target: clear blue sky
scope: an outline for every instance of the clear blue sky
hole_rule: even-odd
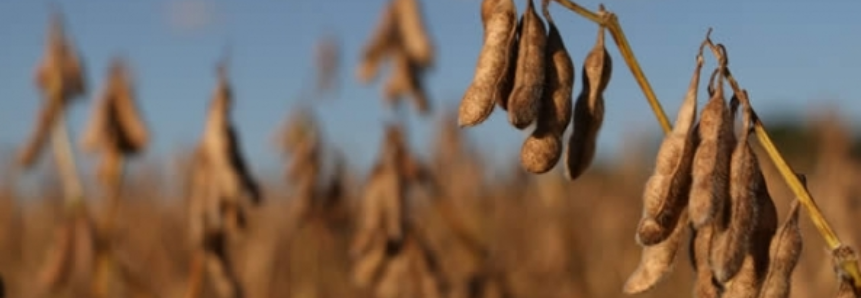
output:
[[[302,86],[310,82],[314,43],[322,33],[333,32],[342,38],[342,89],[335,100],[315,104],[328,138],[349,153],[351,162],[364,169],[374,158],[383,121],[394,117],[381,105],[379,86],[360,86],[353,76],[361,47],[375,25],[385,0],[277,1],[171,0],[144,1],[62,0],[68,30],[86,59],[91,91],[87,98],[90,103],[102,88],[107,63],[113,54],[123,53],[130,57],[137,80],[139,103],[156,139],[147,158],[160,158],[175,149],[195,143],[201,133],[204,113],[215,83],[213,66],[228,41],[232,46],[231,74],[237,98],[234,116],[241,133],[243,146],[256,172],[278,170],[279,157],[269,144],[269,138],[297,100]],[[761,114],[768,115],[782,111],[797,112],[826,103],[837,104],[845,117],[861,114],[861,75],[861,40],[855,37],[861,30],[861,1],[756,1],[608,0],[604,4],[618,15],[639,61],[669,113],[673,116],[690,79],[696,49],[708,27],[714,27],[712,38],[728,46],[733,72],[750,93]],[[0,146],[7,152],[26,138],[40,101],[32,82],[33,69],[42,53],[47,21],[47,1],[0,1]],[[480,0],[424,0],[425,17],[438,51],[437,67],[429,73],[427,85],[435,107],[456,106],[471,79],[482,36],[479,14]],[[609,49],[616,66],[606,97],[606,121],[600,139],[600,157],[615,155],[628,131],[658,134],[659,128],[640,91],[614,46]],[[496,161],[515,160],[525,133],[512,129],[499,109],[488,122],[468,132]],[[595,38],[596,26],[554,5],[552,12],[578,69],[578,93],[581,62]],[[434,120],[421,119],[410,113],[411,142],[415,148],[427,147]],[[71,110],[71,126],[79,132],[91,107],[80,103]],[[583,5],[595,10],[599,1],[579,1]],[[526,1],[515,1],[522,10]]]

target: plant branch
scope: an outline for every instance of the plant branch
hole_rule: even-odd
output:
[[[830,226],[813,198],[799,180],[795,173],[777,149],[767,132],[762,121],[751,107],[752,116],[756,135],[759,142],[791,190],[806,209],[813,223],[831,251],[835,251],[845,246]],[[605,11],[602,4],[597,13],[588,10],[579,5],[568,0],[553,0],[564,7],[585,18],[609,29],[623,58],[640,86],[650,105],[657,119],[665,133],[670,131],[671,125],[645,75],[640,67],[626,38],[615,14]],[[853,278],[853,286],[857,289],[861,289],[861,270],[853,257],[839,263],[840,269]],[[744,96],[744,93],[732,75],[728,67],[722,67],[724,75],[735,93]],[[723,57],[721,63],[726,63],[727,58]],[[716,50],[713,44],[711,49]]]
[[[564,7],[582,16],[587,19],[607,28],[610,32],[622,56],[637,82],[644,93],[664,133],[669,133],[671,129],[671,124],[659,101],[639,64],[629,43],[615,14],[604,9],[603,5],[600,6],[598,13],[592,12],[569,0],[553,0]]]
[[[53,151],[64,190],[65,201],[67,206],[74,207],[79,206],[83,201],[83,192],[80,180],[78,176],[68,134],[65,115],[59,112],[57,121],[52,132],[52,138],[51,142],[53,147]]]

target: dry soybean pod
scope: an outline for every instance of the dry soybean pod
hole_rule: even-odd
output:
[[[119,58],[114,60],[110,70],[112,88],[113,89],[110,96],[114,96],[112,108],[115,113],[115,120],[120,131],[120,146],[123,151],[127,153],[134,153],[139,151],[148,143],[149,135],[144,122],[135,103],[134,87],[128,63],[124,58]]]
[[[504,83],[509,73],[510,63],[510,49],[517,32],[517,13],[513,0],[483,0],[481,13],[484,26],[484,39],[482,49],[479,56],[472,82],[466,91],[460,103],[458,117],[458,125],[462,127],[475,126],[486,120],[493,110],[495,102],[503,101],[499,98],[509,96],[503,92]]]
[[[397,20],[399,33],[398,37],[410,59],[415,62],[421,68],[433,66],[435,59],[435,54],[434,47],[429,36],[425,25],[421,7],[417,0],[396,0],[395,12]]]
[[[627,280],[623,288],[624,293],[629,294],[633,294],[645,292],[653,287],[657,284],[672,270],[675,258],[682,240],[688,229],[686,211],[682,209],[682,213],[679,218],[679,224],[677,224],[671,234],[663,241],[655,245],[643,247],[641,254],[640,263],[638,267]]]
[[[535,173],[545,173],[558,163],[562,152],[562,139],[571,117],[571,98],[575,75],[573,63],[567,52],[564,42],[547,8],[550,0],[543,0],[542,5],[542,11],[549,27],[547,41],[545,89],[542,95],[536,128],[523,144],[521,151],[521,164],[528,171]]]
[[[770,245],[769,253],[770,255],[770,265],[769,270],[763,283],[763,287],[759,297],[768,298],[788,298],[791,291],[790,279],[792,274],[801,254],[803,246],[802,236],[798,221],[800,206],[799,202],[797,199],[792,202],[788,216],[777,232]],[[803,175],[798,175],[802,183],[806,183],[805,179]]]
[[[373,34],[363,48],[359,65],[356,75],[359,81],[364,84],[367,84],[374,80],[378,73],[379,68],[383,61],[397,43],[398,37],[397,38],[398,26],[396,11],[396,0],[391,0],[384,9],[373,32]]]
[[[637,230],[636,239],[639,244],[644,246],[655,245],[668,237],[677,225],[684,225],[687,221],[680,221],[679,217],[686,207],[691,183],[690,173],[695,146],[692,127],[696,119],[698,86],[703,62],[702,46],[696,58],[696,66],[687,92],[678,112],[676,121],[670,134],[666,136],[659,149],[654,172],[646,183],[643,198],[643,214]]]
[[[509,55],[506,66],[507,72],[505,73],[496,87],[496,91],[499,96],[494,96],[496,97],[495,101],[498,106],[507,112],[508,108],[508,99],[514,85],[514,81],[516,70],[516,65],[519,53],[519,35],[523,24],[518,20],[514,33],[508,45],[508,51]]]
[[[508,120],[517,129],[524,129],[535,122],[541,103],[542,94],[544,89],[546,64],[545,55],[547,40],[545,25],[535,10],[533,0],[527,0],[527,6],[521,18],[521,25],[519,39],[519,46],[513,88],[509,96],[507,104],[508,108]]]
[[[421,70],[408,56],[405,49],[398,49],[394,54],[394,67],[384,86],[383,97],[389,104],[396,106],[403,96],[409,96],[416,105],[416,108],[421,115],[426,115],[430,112],[430,108],[426,92],[421,81]]]
[[[598,133],[603,123],[604,111],[604,104],[603,93],[611,77],[612,65],[611,59],[605,48],[604,35],[605,27],[599,26],[597,41],[585,60],[583,65],[582,78],[583,88],[576,101],[572,119],[572,133],[569,138],[566,156],[566,177],[570,180],[575,180],[590,166],[595,154]]]
[[[841,264],[845,262],[857,262],[854,251],[848,246],[843,245],[832,251],[832,263],[839,279],[839,283],[837,292],[835,296],[839,298],[856,298],[861,297],[861,293],[854,286],[852,276],[842,269]]]
[[[700,143],[694,156],[692,173],[693,181],[688,208],[691,221],[696,228],[711,222],[719,215],[728,196],[729,184],[730,160],[734,145],[734,137],[730,112],[726,104],[723,93],[723,73],[718,73],[716,86],[713,94],[701,113],[699,124]],[[723,70],[721,65],[716,71]]]
[[[769,256],[769,250],[771,239],[775,234],[777,227],[777,218],[776,209],[770,196],[763,175],[760,173],[754,178],[757,183],[756,192],[756,203],[759,211],[754,231],[750,238],[749,249],[740,269],[734,277],[727,282],[726,289],[726,297],[757,297],[762,287],[763,282],[767,273],[770,261]]]
[[[761,171],[755,154],[748,143],[749,137],[752,131],[750,107],[745,104],[742,107],[742,129],[731,157],[729,193],[729,204],[724,205],[724,210],[717,219],[718,232],[716,233],[711,256],[711,262],[717,281],[725,282],[733,277],[741,267],[748,249],[749,238],[753,232],[758,211],[755,201],[757,182],[755,178]],[[734,116],[740,95],[734,94],[731,100],[732,112]]]
[[[708,264],[708,253],[711,248],[713,233],[713,226],[709,224],[696,229],[692,226],[690,226],[694,231],[690,241],[689,250],[692,265],[696,275],[694,289],[693,288],[694,297],[699,298],[714,298],[721,297],[723,290],[722,286],[715,281],[710,267]]]

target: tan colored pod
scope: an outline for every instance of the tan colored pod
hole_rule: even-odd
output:
[[[545,57],[547,40],[545,24],[535,10],[533,0],[527,0],[527,5],[520,22],[519,45],[513,89],[509,95],[507,103],[508,109],[508,120],[516,129],[524,129],[534,122],[538,114],[544,87],[546,62]]]
[[[383,94],[383,98],[392,106],[396,106],[403,97],[408,96],[415,104],[418,111],[421,115],[429,115],[430,109],[426,91],[420,78],[421,72],[418,68],[406,54],[404,50],[399,50],[394,55],[394,67],[385,84]]]
[[[639,244],[645,246],[655,245],[665,240],[674,231],[676,226],[687,223],[678,219],[686,207],[691,183],[691,166],[696,146],[693,126],[696,120],[698,86],[703,62],[702,50],[697,56],[696,66],[688,90],[680,107],[672,130],[664,139],[659,149],[653,174],[646,183],[643,198],[643,214],[637,229],[636,239]]]
[[[715,236],[715,241],[711,256],[711,262],[717,281],[725,282],[732,278],[740,269],[747,253],[749,240],[754,230],[758,213],[756,201],[757,175],[761,175],[760,167],[756,156],[748,142],[750,134],[753,130],[751,110],[746,104],[742,108],[742,130],[731,156],[729,192],[729,201],[724,210],[719,212],[716,224],[718,231]],[[736,94],[731,100],[732,114],[734,115],[739,99]]]
[[[395,0],[395,12],[397,20],[398,37],[400,41],[411,61],[421,68],[430,67],[434,64],[435,58],[435,51],[425,25],[421,7],[417,0]]]
[[[81,140],[81,145],[86,151],[95,152],[101,150],[115,150],[125,154],[135,154],[142,150],[149,141],[149,133],[135,103],[134,87],[131,81],[127,63],[124,59],[118,57],[112,60],[108,73],[108,81],[107,86],[94,108],[87,127]]]
[[[693,292],[695,298],[714,298],[721,297],[724,289],[721,284],[717,283],[714,279],[711,269],[708,263],[708,257],[712,242],[713,234],[713,228],[711,224],[695,229],[691,226],[694,231],[689,244],[689,253],[695,274],[695,282]]]
[[[505,111],[507,112],[508,108],[508,100],[514,86],[515,76],[517,68],[515,67],[519,56],[519,37],[522,27],[522,22],[518,21],[515,30],[515,35],[512,39],[509,45],[509,56],[507,64],[507,71],[497,86],[497,92],[502,96],[497,96],[495,100],[496,104]]]
[[[251,175],[238,142],[238,135],[229,115],[233,105],[233,91],[228,81],[225,64],[220,64],[218,68],[218,83],[209,107],[203,135],[200,146],[208,168],[213,180],[213,185],[218,188],[219,198],[226,200],[226,204],[241,204],[246,199],[255,204],[261,201],[259,186]]]
[[[43,151],[55,125],[63,116],[64,109],[64,105],[62,101],[48,99],[44,106],[42,106],[36,119],[35,128],[31,135],[18,153],[17,158],[18,164],[26,168],[32,167]]]
[[[768,272],[763,283],[762,291],[758,297],[767,298],[785,298],[789,297],[791,290],[791,277],[800,257],[803,247],[803,243],[801,231],[799,225],[799,219],[800,203],[796,198],[791,204],[788,216],[776,233],[770,245],[769,253],[770,257],[770,263]]]
[[[493,110],[495,104],[502,101],[502,97],[509,97],[505,90],[506,84],[510,71],[508,69],[515,66],[510,64],[512,50],[517,32],[517,13],[513,0],[483,0],[481,14],[484,21],[484,34],[482,50],[479,55],[473,79],[461,100],[458,113],[458,125],[462,127],[475,126],[486,120]]]
[[[47,44],[45,54],[36,71],[36,85],[44,92],[53,92],[52,90],[59,91],[59,96],[64,101],[70,100],[75,97],[82,95],[87,92],[86,81],[84,75],[85,70],[82,59],[74,48],[74,44],[67,37],[65,33],[63,16],[56,10],[51,12]]]
[[[857,262],[857,258],[854,251],[850,246],[842,245],[832,251],[832,264],[837,275],[839,282],[837,292],[835,296],[839,298],[854,298],[861,297],[861,290],[855,287],[854,284],[853,277],[841,267],[841,264],[845,262]]]
[[[768,192],[764,177],[760,174],[754,178],[757,183],[757,192],[756,199],[757,209],[759,210],[754,231],[750,238],[749,248],[743,262],[741,267],[735,276],[726,283],[726,297],[757,297],[761,291],[763,282],[767,273],[770,261],[769,256],[769,249],[771,240],[775,233],[777,228],[777,218],[776,209],[772,200]]]
[[[562,152],[562,138],[570,121],[572,112],[571,97],[574,83],[575,73],[573,62],[568,54],[561,36],[545,5],[544,14],[549,26],[547,41],[546,68],[544,91],[541,98],[541,103],[537,120],[536,128],[523,144],[521,151],[521,165],[528,171],[534,173],[545,173],[558,163]]]
[[[363,48],[359,65],[356,74],[356,76],[361,83],[368,84],[376,78],[380,67],[383,61],[398,44],[398,25],[396,11],[396,0],[390,0],[380,16],[372,35]]]
[[[643,247],[641,254],[639,266],[631,275],[627,280],[623,288],[623,292],[627,294],[635,294],[647,291],[656,285],[667,275],[672,271],[674,262],[683,237],[687,234],[688,229],[686,211],[682,210],[677,224],[670,235],[663,241],[654,245]]]
[[[570,180],[575,180],[590,166],[594,158],[598,134],[603,122],[604,114],[604,104],[603,93],[611,77],[612,71],[612,61],[606,50],[604,38],[605,28],[600,26],[597,41],[585,60],[582,73],[583,88],[576,101],[572,119],[573,130],[569,140],[565,158],[566,162],[566,177]]]
[[[695,228],[711,222],[718,216],[729,196],[729,180],[731,156],[735,143],[731,115],[724,98],[723,87],[723,75],[717,74],[718,84],[712,96],[701,112],[699,127],[700,143],[694,156],[692,175],[693,179],[689,203],[688,207],[691,220]]]
[[[74,44],[65,35],[62,15],[57,11],[52,11],[50,19],[47,42],[44,54],[36,69],[35,78],[35,84],[42,94],[44,102],[36,119],[35,127],[31,135],[19,152],[17,158],[19,164],[26,168],[31,168],[42,153],[50,135],[56,124],[63,116],[66,106],[76,97],[86,93],[86,84],[83,61],[74,48]]]

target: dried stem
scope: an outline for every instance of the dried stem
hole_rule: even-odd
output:
[[[52,141],[53,151],[64,190],[65,201],[69,207],[80,206],[83,202],[83,192],[80,180],[77,171],[70,143],[65,117],[62,112],[57,115],[58,118],[52,133]]]
[[[569,0],[553,0],[559,4],[577,14],[610,30],[617,47],[641,88],[664,132],[668,133],[671,129],[671,125],[645,75],[640,67],[626,38],[615,14],[605,11],[602,4],[597,14]],[[763,123],[753,110],[752,116],[757,138],[770,159],[777,168],[784,180],[807,211],[811,220],[824,239],[828,247],[833,251],[844,246],[821,212],[813,198],[798,179],[793,170],[777,149],[767,132]],[[840,262],[841,269],[851,276],[855,289],[861,289],[861,272],[854,258],[847,258],[848,261]],[[723,74],[736,94],[744,94],[728,68],[723,68]]]
[[[665,133],[669,133],[671,129],[671,124],[645,75],[640,66],[615,14],[609,11],[605,11],[603,5],[600,6],[598,13],[592,12],[569,0],[553,0],[566,8],[597,24],[605,26],[610,32],[622,56],[637,82],[643,91],[660,125]]]

